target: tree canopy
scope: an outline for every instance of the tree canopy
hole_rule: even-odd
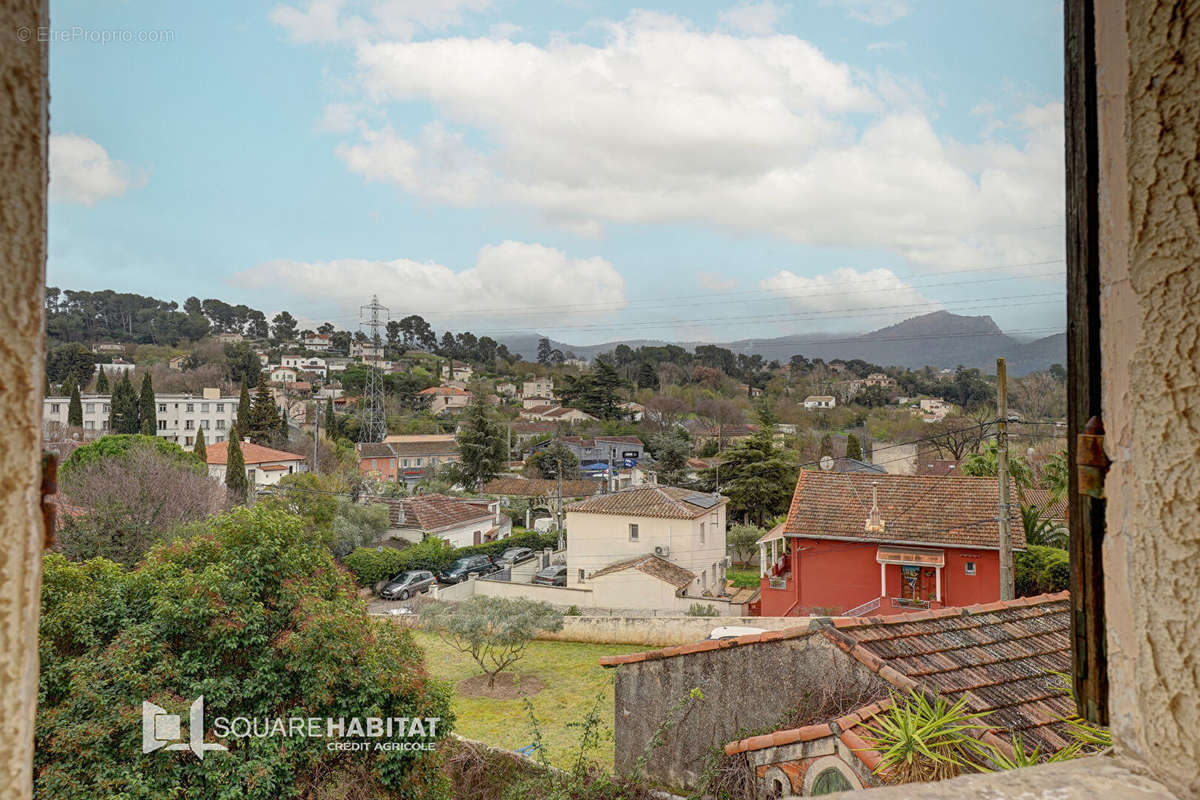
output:
[[[476,595],[465,601],[452,604],[435,603],[422,612],[422,624],[438,632],[453,648],[470,656],[488,676],[488,687],[493,687],[498,674],[521,659],[528,644],[539,632],[562,630],[563,615],[547,603],[521,598],[506,598]]]

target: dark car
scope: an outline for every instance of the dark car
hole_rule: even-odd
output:
[[[487,575],[497,571],[502,568],[488,555],[473,555],[459,558],[448,567],[440,572],[439,579],[442,583],[452,584],[464,582],[473,576]]]
[[[532,559],[535,555],[532,549],[527,547],[512,547],[505,550],[499,557],[498,562],[504,565],[512,566]]]
[[[566,586],[567,582],[567,567],[564,565],[553,565],[536,573],[531,582],[534,584],[554,586]]]
[[[380,592],[381,599],[390,600],[406,600],[418,593],[427,592],[433,584],[435,579],[433,573],[427,570],[411,570],[400,573],[387,582]]]

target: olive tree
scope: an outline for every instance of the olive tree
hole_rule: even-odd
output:
[[[506,598],[477,595],[464,602],[452,604],[432,604],[422,611],[422,624],[438,632],[442,639],[460,652],[470,655],[488,677],[488,688],[494,687],[496,676],[522,658],[528,644],[540,631],[561,631],[564,616],[547,603],[520,598]]]

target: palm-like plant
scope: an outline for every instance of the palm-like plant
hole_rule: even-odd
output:
[[[1068,534],[1067,530],[1048,518],[1043,518],[1043,509],[1035,505],[1021,505],[1022,522],[1027,544],[1060,547],[1065,547]]]
[[[981,727],[979,721],[987,712],[969,712],[964,698],[951,705],[941,697],[931,701],[921,692],[913,690],[906,698],[893,693],[891,707],[874,718],[873,724],[864,723],[864,739],[881,754],[882,759],[877,771],[887,771],[888,783],[909,783],[947,779],[968,771],[981,771],[979,762],[991,758],[992,752],[971,734]]]

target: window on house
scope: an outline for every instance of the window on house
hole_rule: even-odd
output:
[[[194,404],[190,403],[189,402],[186,406],[185,411],[188,413],[193,413],[194,411]]]
[[[701,522],[699,528],[699,542],[701,545],[705,544],[706,527],[706,523]]]
[[[578,572],[578,581],[582,583],[585,579],[585,574],[583,569],[579,569]]]
[[[108,414],[111,410],[111,405],[107,403],[106,402],[103,406],[103,412]]]
[[[194,429],[194,420],[189,419],[185,421],[185,429],[190,430]]]
[[[224,403],[219,403],[217,404],[216,405],[216,410],[219,414],[224,412]]]
[[[51,404],[51,414],[58,414],[60,411],[60,404]]]
[[[88,414],[95,414],[95,403],[90,403],[85,406],[85,412]]]
[[[85,429],[91,430],[95,430],[95,425],[94,421],[89,420],[85,422]]]
[[[217,442],[223,442],[225,439],[225,437],[221,435],[217,435],[215,438],[216,443]]]
[[[976,575],[976,561],[966,561],[964,567],[965,565],[965,574],[971,576]]]
[[[201,420],[201,428],[208,430],[210,427],[210,421],[206,419],[205,420]]]
[[[218,419],[216,422],[216,429],[221,430],[225,428],[225,419]]]
[[[638,524],[629,524],[629,541],[637,541],[639,538],[639,528]]]
[[[209,405],[208,403],[205,403],[201,404],[201,412],[204,413],[208,413],[209,411]]]
[[[158,404],[158,409],[159,413],[165,413],[167,410],[167,404],[163,403],[159,403],[161,404]]]
[[[165,419],[157,421],[157,430],[166,430],[167,427]]]
[[[185,437],[185,445],[190,447],[193,443],[193,438],[189,436]]]

